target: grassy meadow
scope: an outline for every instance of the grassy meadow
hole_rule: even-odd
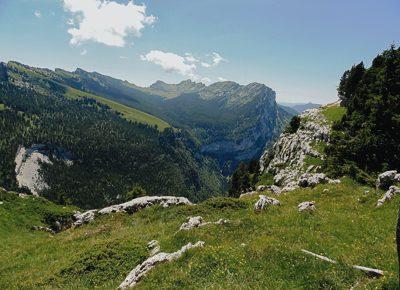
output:
[[[108,106],[112,109],[122,114],[125,119],[130,121],[137,122],[150,125],[151,126],[157,126],[158,130],[162,131],[166,128],[171,127],[168,123],[154,116],[144,112],[136,109],[102,97],[92,94],[74,89],[75,88],[68,87],[67,91],[65,96],[69,98],[74,99],[85,97],[97,100],[99,102],[104,104]]]
[[[205,247],[192,250],[176,261],[159,265],[137,285],[137,289],[209,289],[348,289],[358,282],[360,289],[395,289],[397,281],[397,261],[395,231],[399,197],[379,208],[374,207],[381,194],[345,178],[340,185],[320,185],[313,189],[301,189],[277,197],[281,203],[281,207],[271,207],[262,212],[254,212],[253,206],[258,196],[243,199],[217,198],[208,200],[196,206],[185,206],[168,208],[152,207],[131,215],[120,213],[97,218],[94,222],[75,229],[70,229],[54,235],[30,230],[31,225],[41,225],[50,211],[57,215],[69,213],[73,208],[56,206],[40,198],[20,198],[12,193],[2,193],[0,209],[0,243],[2,247],[0,254],[0,287],[4,289],[39,288],[84,289],[96,287],[100,289],[115,289],[128,273],[139,263],[147,258],[146,244],[153,239],[160,241],[162,251],[175,251],[188,242],[205,241]],[[221,218],[228,218],[231,222],[225,225],[212,225],[185,232],[175,233],[187,217],[200,215],[207,221],[215,221]],[[354,264],[385,270],[385,276],[379,279],[368,278],[364,273],[351,269]],[[297,204],[307,200],[315,200],[317,209],[315,213],[298,213]],[[340,261],[336,266],[302,253],[302,248]]]

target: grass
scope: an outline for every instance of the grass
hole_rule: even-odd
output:
[[[256,185],[256,186],[263,185],[273,185],[274,183],[274,175],[272,173],[264,172],[259,178],[259,180]]]
[[[156,126],[162,132],[165,128],[172,127],[168,123],[154,116],[141,111],[131,107],[126,106],[117,102],[98,96],[85,92],[74,89],[69,87],[66,92],[65,96],[72,99],[76,99],[84,97],[94,99],[102,103],[108,105],[112,109],[116,111],[121,113],[124,118],[130,121],[132,121],[147,124],[151,126]]]
[[[326,118],[329,123],[333,123],[341,120],[341,118],[345,115],[346,111],[346,108],[338,106],[327,106],[323,108],[322,113]]]
[[[18,288],[39,288],[84,289],[96,287],[103,289],[115,289],[131,269],[147,257],[146,244],[153,239],[159,240],[163,251],[175,251],[186,243],[201,240],[205,242],[205,248],[192,250],[176,261],[159,265],[137,285],[138,289],[319,289],[348,289],[359,280],[360,288],[375,289],[394,289],[397,284],[397,260],[395,238],[395,230],[399,197],[379,208],[374,207],[378,196],[372,188],[367,196],[363,193],[366,188],[344,178],[343,183],[338,185],[321,185],[313,189],[302,189],[277,197],[281,202],[281,207],[272,207],[263,212],[257,213],[252,210],[257,197],[250,197],[243,200],[224,198],[214,198],[196,206],[186,206],[166,208],[154,207],[145,209],[133,215],[115,214],[98,218],[92,223],[76,229],[70,229],[55,235],[30,231],[29,225],[40,223],[41,210],[36,198],[4,200],[0,208],[0,242],[2,246],[0,253],[0,285],[1,289]],[[225,225],[212,225],[186,232],[175,233],[187,216],[201,215],[208,221],[215,221],[221,218],[228,218],[232,223]],[[385,270],[385,276],[380,279],[371,279],[349,267],[354,264],[377,268]],[[317,211],[313,214],[302,214],[297,211],[297,205],[304,200],[316,200]],[[339,265],[332,265],[301,253],[301,248],[322,254],[339,261]]]
[[[304,159],[304,169],[306,170],[309,166],[313,165],[314,166],[322,166],[323,164],[323,160],[319,158],[307,155]]]
[[[5,105],[1,103],[0,104],[0,111],[5,110]]]

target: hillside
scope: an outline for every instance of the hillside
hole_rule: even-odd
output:
[[[161,132],[154,127],[124,119],[121,113],[94,98],[75,98],[80,92],[74,91],[74,98],[67,98],[65,94],[72,96],[63,84],[35,75],[39,73],[21,66],[17,69],[11,63],[11,70],[6,69],[6,78],[0,82],[0,101],[6,109],[0,111],[0,133],[2,137],[0,145],[0,186],[15,190],[19,187],[26,186],[25,191],[40,194],[56,202],[63,204],[73,204],[85,208],[92,208],[126,200],[126,194],[134,188],[152,195],[182,195],[195,200],[200,200],[223,193],[224,180],[214,161],[201,155],[194,141],[186,131],[176,131],[168,128]],[[24,164],[16,162],[17,152],[22,148],[26,153],[21,158]],[[68,152],[69,157],[67,161],[58,154],[62,152]]]
[[[62,79],[58,78],[54,72],[50,70],[30,67],[16,62],[10,62],[6,64],[1,65],[7,68],[7,73],[11,82],[18,84],[30,84],[32,88],[40,92],[46,92],[46,87],[48,87],[48,83],[54,82],[65,88],[65,96],[72,99],[87,98],[95,99],[95,100],[108,106],[123,116],[127,120],[157,127],[161,131],[170,126],[168,123],[156,117],[141,111],[110,100],[72,87],[66,84],[64,84]],[[56,70],[58,72],[62,75],[62,71]]]
[[[156,116],[178,128],[182,128],[189,131],[197,140],[201,148],[202,153],[217,159],[225,175],[229,175],[240,161],[259,157],[265,144],[273,140],[281,131],[293,114],[276,104],[274,91],[262,84],[254,83],[245,86],[232,82],[218,82],[208,86],[188,80],[182,82],[178,84],[169,84],[159,81],[147,88],[140,87],[126,81],[119,80],[96,72],[89,72],[79,69],[72,72],[56,69],[52,77],[74,88],[88,92],[127,106],[135,108]]]
[[[255,212],[253,206],[258,196],[241,199],[221,198],[211,199],[194,206],[182,206],[163,208],[158,206],[145,209],[133,214],[117,213],[100,217],[91,223],[54,234],[31,230],[32,226],[46,225],[44,217],[64,215],[73,210],[54,205],[40,198],[28,197],[22,198],[13,193],[1,192],[0,219],[0,238],[3,249],[0,254],[0,285],[4,288],[31,288],[46,287],[90,289],[96,286],[101,289],[115,289],[132,269],[148,257],[146,246],[150,240],[160,241],[161,250],[168,252],[175,251],[189,242],[205,241],[204,247],[192,250],[177,260],[157,265],[136,285],[137,289],[172,288],[295,289],[348,289],[354,285],[361,289],[395,289],[397,281],[397,260],[394,236],[398,197],[382,207],[375,208],[377,196],[374,189],[362,186],[346,178],[340,184],[320,185],[312,189],[298,189],[286,195],[277,196],[282,206],[269,208],[261,212]],[[229,218],[229,223],[222,225],[212,225],[176,233],[188,216],[202,216],[206,222]],[[362,272],[350,268],[355,264],[384,270],[384,276],[378,279],[370,279]],[[298,213],[297,204],[307,200],[314,200],[317,210],[313,213]],[[334,265],[304,254],[301,248],[338,260],[340,264]]]

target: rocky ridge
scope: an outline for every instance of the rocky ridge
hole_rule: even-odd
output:
[[[281,187],[283,191],[290,191],[300,187],[312,187],[320,183],[337,183],[341,181],[329,179],[325,174],[320,172],[320,166],[313,165],[307,166],[306,157],[317,158],[323,161],[324,155],[316,150],[314,146],[320,142],[325,143],[329,143],[330,125],[322,113],[323,108],[311,109],[306,111],[300,115],[300,125],[296,132],[292,133],[283,132],[272,148],[265,150],[260,160],[261,172],[266,172],[274,175],[274,184]]]

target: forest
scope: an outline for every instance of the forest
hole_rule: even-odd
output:
[[[212,195],[220,195],[224,186],[224,180],[214,161],[198,154],[198,147],[186,131],[168,128],[161,132],[154,127],[125,120],[119,114],[93,99],[83,98],[71,100],[65,97],[65,88],[55,82],[50,81],[40,84],[40,90],[36,89],[34,82],[16,84],[8,80],[7,74],[2,73],[0,84],[0,102],[3,106],[0,112],[0,186],[10,190],[17,190],[14,159],[19,145],[28,146],[35,144],[44,144],[51,148],[63,148],[73,155],[73,165],[67,165],[64,161],[53,158],[53,165],[42,164],[42,174],[50,188],[41,193],[44,197],[61,204],[72,204],[84,208],[94,208],[126,200],[126,195],[132,188],[139,187],[152,195],[178,195],[187,197],[194,201],[202,200]]]

